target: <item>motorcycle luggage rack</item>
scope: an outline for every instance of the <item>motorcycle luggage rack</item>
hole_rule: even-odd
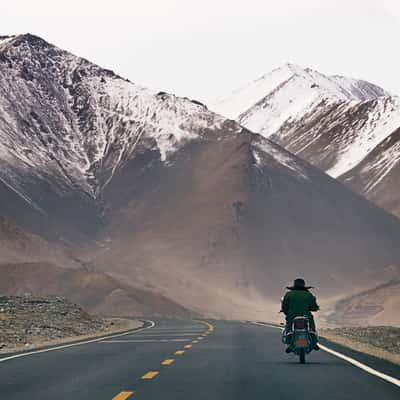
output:
[[[293,326],[295,330],[306,330],[307,328],[307,319],[305,318],[299,317],[301,318],[295,318],[293,321]]]

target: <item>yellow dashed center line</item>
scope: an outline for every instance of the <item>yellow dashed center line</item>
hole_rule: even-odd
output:
[[[214,326],[211,324],[205,321],[202,322],[205,323],[208,327],[208,329],[211,333],[214,329]]]
[[[191,343],[195,344],[204,339],[208,335],[213,332],[214,326],[209,323],[205,321],[200,321],[208,326],[208,330],[191,342]],[[132,391],[123,391],[118,394],[114,396],[112,400],[125,400],[135,393]],[[155,378],[159,373],[159,371],[150,371],[143,375],[141,379],[149,380]],[[171,365],[176,360],[171,358],[172,359],[166,359],[160,363],[165,366]],[[173,354],[178,355],[182,355],[186,352],[183,350],[178,350]],[[188,344],[183,347],[186,349],[192,348],[192,344]]]
[[[161,364],[164,365],[170,365],[176,360],[172,359],[168,359],[164,360]]]
[[[157,371],[151,371],[147,372],[144,376],[143,374],[142,379],[152,379],[158,375],[160,373]]]
[[[133,395],[135,393],[131,391],[123,391],[121,392],[115,396],[114,396],[112,400],[124,400]]]

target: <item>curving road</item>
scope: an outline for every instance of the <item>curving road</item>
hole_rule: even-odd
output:
[[[212,322],[161,320],[149,325],[145,329],[86,344],[4,360],[0,358],[0,399],[15,400],[53,400],[58,399],[79,400],[83,399],[110,400],[141,399],[186,400],[236,399],[313,400],[356,400],[389,400],[400,399],[400,389],[395,382],[391,383],[325,351],[313,352],[306,365],[299,365],[295,357],[286,355],[280,340],[280,331],[274,328],[250,323],[218,321]],[[392,364],[336,346],[330,343],[325,343],[328,347],[396,379],[400,378],[400,368]]]

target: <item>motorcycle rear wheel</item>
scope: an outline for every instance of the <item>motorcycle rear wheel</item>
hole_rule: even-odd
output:
[[[299,356],[299,361],[301,364],[305,364],[306,360],[305,349],[300,349]]]

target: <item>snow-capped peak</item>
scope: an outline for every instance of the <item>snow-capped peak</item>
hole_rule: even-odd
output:
[[[328,104],[337,104],[350,101],[355,103],[390,95],[383,89],[368,82],[340,76],[328,76],[309,68],[303,68],[297,65],[287,63],[256,80],[235,91],[229,96],[216,102],[211,108],[223,115],[236,120],[249,129],[266,137],[275,137],[284,126],[289,126],[315,110]]]
[[[310,68],[304,68],[294,64],[287,63],[282,66],[277,68],[242,87],[234,91],[229,95],[216,101],[210,108],[230,118],[238,120],[243,123],[242,117],[249,113],[251,109],[274,95],[277,91],[284,92],[291,105],[298,98],[303,105],[301,109],[309,103],[313,103],[317,99],[321,100],[336,101],[344,100],[349,101],[362,101],[381,96],[390,95],[385,90],[368,82],[340,76],[327,76]],[[259,125],[253,124],[250,129],[260,130]]]

